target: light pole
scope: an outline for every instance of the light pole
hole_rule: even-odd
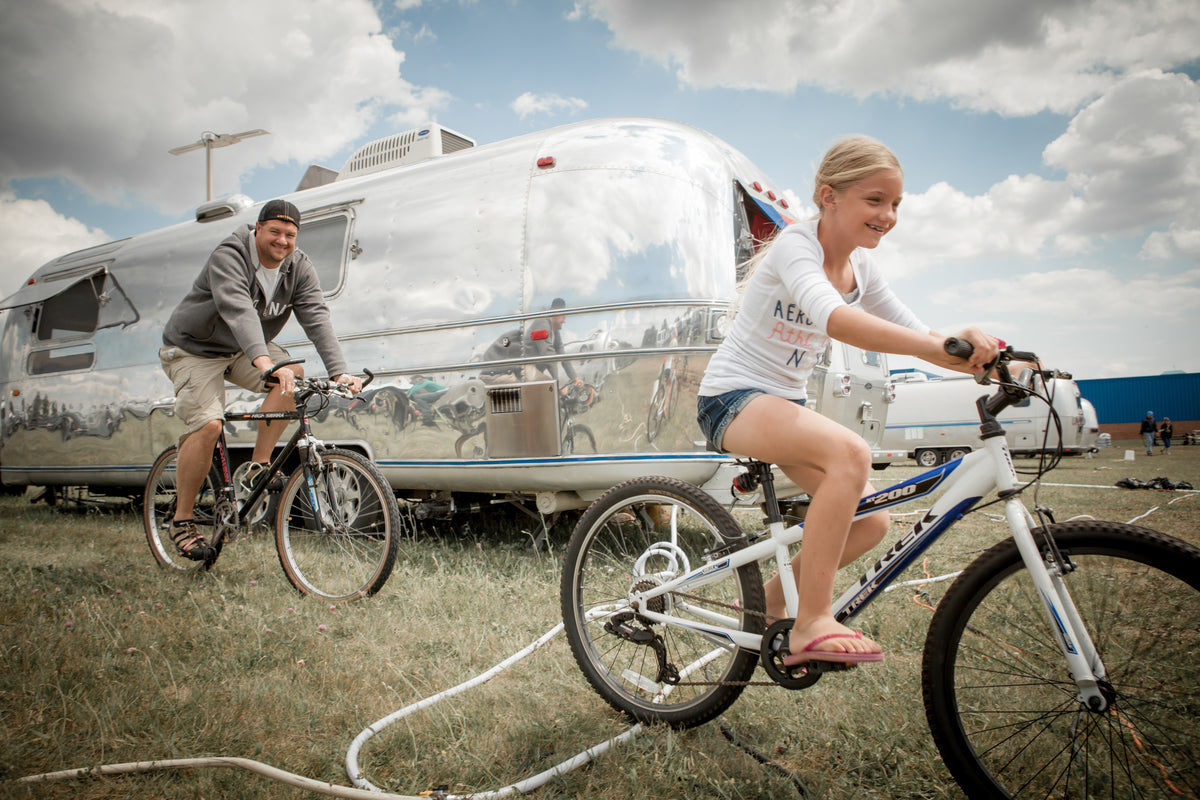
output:
[[[212,201],[212,150],[219,147],[223,147],[238,143],[247,138],[269,134],[268,130],[256,129],[234,134],[216,134],[210,131],[203,132],[199,140],[187,145],[171,149],[167,152],[173,155],[180,155],[202,148],[206,150],[206,201]]]

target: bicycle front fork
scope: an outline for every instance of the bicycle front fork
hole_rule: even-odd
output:
[[[1080,691],[1080,701],[1094,712],[1104,712],[1111,703],[1111,695],[1103,691],[1107,686],[1106,671],[1093,642],[1067,588],[1061,563],[1052,552],[1043,553],[1034,540],[1032,528],[1037,525],[1019,498],[1013,497],[1006,502],[1006,515],[1016,543],[1032,582],[1037,591],[1069,670]]]

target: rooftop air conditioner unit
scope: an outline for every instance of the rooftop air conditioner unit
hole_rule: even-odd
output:
[[[352,155],[339,172],[337,180],[343,180],[415,163],[475,146],[475,141],[435,123],[422,128],[386,137],[366,144]]]

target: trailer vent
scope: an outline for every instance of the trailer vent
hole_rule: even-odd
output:
[[[520,388],[493,388],[488,395],[491,406],[491,413],[500,414],[518,413],[522,411],[522,393]]]
[[[560,455],[558,424],[558,390],[554,380],[488,387],[486,408],[487,458],[551,457]]]
[[[435,124],[426,127],[394,135],[368,143],[353,154],[338,173],[338,181],[420,162],[435,157],[467,149],[475,146],[474,140]]]

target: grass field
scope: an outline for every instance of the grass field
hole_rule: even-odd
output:
[[[0,504],[0,782],[49,771],[153,759],[230,756],[253,759],[321,781],[348,786],[344,763],[347,747],[360,730],[392,711],[468,680],[526,646],[559,622],[557,587],[564,536],[553,536],[550,554],[528,550],[528,534],[510,526],[492,530],[482,516],[462,530],[404,540],[396,570],[377,598],[338,607],[301,598],[287,585],[267,536],[237,542],[206,576],[169,575],[153,564],[136,512],[70,512],[30,504],[27,497],[4,497]],[[855,624],[886,646],[886,662],[826,678],[802,693],[750,686],[723,719],[737,735],[797,778],[816,799],[961,797],[930,741],[920,697],[919,659],[930,610],[948,583],[930,583],[923,596],[905,588],[887,594],[858,617]],[[628,724],[586,686],[561,636],[493,681],[408,717],[370,740],[359,761],[369,780],[389,791],[408,794],[445,787],[454,794],[490,790],[528,777],[625,730]],[[797,785],[729,743],[716,723],[686,732],[652,729],[537,791],[544,798],[797,798]],[[1170,457],[1145,458],[1139,443],[1122,442],[1092,458],[1067,459],[1043,484],[1036,500],[1062,520],[1081,514],[1126,522],[1155,509],[1137,523],[1200,544],[1200,498],[1192,494],[1103,488],[1126,476],[1200,483],[1200,447],[1175,447]],[[24,786],[0,783],[0,796],[43,798],[287,798],[317,795],[236,769],[194,769]],[[907,577],[935,576],[963,568],[978,550],[1006,535],[1003,525],[982,513],[971,515]],[[915,473],[910,467],[876,474],[880,486]],[[912,522],[896,518],[891,539]]]

